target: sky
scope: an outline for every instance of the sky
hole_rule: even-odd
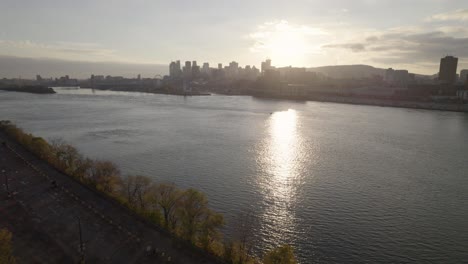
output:
[[[385,68],[407,69],[414,73],[429,74],[437,73],[440,58],[446,55],[453,55],[459,58],[459,69],[468,68],[468,2],[464,0],[335,0],[322,1],[310,0],[278,1],[274,0],[242,1],[210,1],[108,0],[33,0],[0,0],[0,56],[102,63],[139,64],[167,64],[172,60],[208,62],[212,65],[236,61],[242,65],[254,65],[259,67],[262,60],[270,57],[274,66],[288,66],[313,67],[329,65],[364,64]]]

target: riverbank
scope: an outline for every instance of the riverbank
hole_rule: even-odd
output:
[[[56,92],[51,88],[46,86],[36,85],[33,85],[29,86],[14,86],[0,87],[0,90],[8,91],[21,92],[39,94],[55,94]]]
[[[257,259],[245,248],[245,242],[234,240],[224,240],[220,231],[224,224],[224,219],[222,215],[208,208],[208,201],[204,194],[192,188],[181,189],[170,183],[158,183],[147,177],[138,175],[122,175],[119,168],[110,161],[93,160],[81,155],[76,148],[60,140],[56,140],[49,143],[41,138],[25,132],[8,121],[0,121],[0,140],[4,149],[9,150],[34,171],[27,174],[31,179],[24,176],[21,183],[36,182],[30,188],[42,184],[55,193],[60,192],[65,196],[58,199],[65,203],[58,206],[38,198],[51,196],[43,194],[44,188],[39,188],[37,193],[18,184],[6,184],[5,197],[16,198],[20,192],[31,194],[40,197],[22,204],[34,208],[34,203],[39,201],[40,205],[47,204],[46,208],[55,208],[52,222],[62,226],[51,226],[64,231],[56,235],[56,243],[71,245],[75,243],[70,241],[70,232],[65,224],[73,221],[67,212],[57,213],[61,208],[74,208],[73,200],[83,206],[84,212],[74,216],[80,218],[88,213],[87,223],[97,226],[99,231],[109,225],[124,233],[124,237],[116,240],[127,239],[138,246],[137,251],[120,257],[115,263],[149,263],[142,255],[148,256],[150,250],[153,261],[162,257],[163,262],[184,263],[213,263],[236,262],[240,259],[248,260],[249,264]],[[0,165],[7,169],[8,176],[14,171],[19,171],[22,167],[4,159]],[[96,247],[93,257],[99,260],[106,260]],[[50,218],[41,205],[36,213]],[[66,250],[63,255],[77,259],[83,256],[73,256]],[[114,240],[109,233],[106,243],[112,244]],[[54,230],[41,230],[44,234],[50,234]],[[272,250],[265,255],[277,254]],[[68,197],[72,203],[66,202]]]
[[[120,87],[104,88],[100,88],[80,87],[83,89],[103,90],[114,91],[135,92],[145,93],[156,94],[175,95],[180,96],[211,96],[211,93],[195,91],[178,91],[167,89],[154,89],[146,88],[124,87]]]
[[[277,96],[257,95],[253,95],[254,97],[275,99],[282,100],[309,101],[326,102],[346,104],[361,105],[366,105],[386,107],[404,108],[417,109],[434,110],[441,111],[464,112],[468,112],[468,104],[453,104],[430,102],[411,101],[395,100],[389,100],[370,98],[347,97],[335,96],[325,96],[321,95],[304,97],[290,96]]]
[[[14,196],[9,199],[3,187],[0,191],[0,210],[5,217],[0,217],[0,227],[5,227],[12,231],[14,236],[13,245],[15,255],[26,262],[32,260],[45,260],[49,263],[62,263],[66,259],[78,264],[82,256],[80,250],[80,234],[78,230],[78,220],[81,224],[81,230],[85,247],[84,253],[86,262],[97,263],[103,262],[114,263],[152,263],[159,262],[182,263],[220,263],[220,261],[204,253],[176,240],[167,233],[160,230],[147,221],[141,219],[117,203],[96,191],[59,172],[5,135],[0,131],[0,141],[5,142],[0,148],[1,159],[0,163],[8,177],[9,190]],[[147,252],[148,247],[152,248],[151,252]]]

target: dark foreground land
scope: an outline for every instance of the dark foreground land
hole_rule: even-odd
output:
[[[51,88],[46,86],[36,85],[32,85],[30,86],[14,86],[0,87],[0,90],[10,91],[21,92],[31,93],[40,94],[55,94],[56,92]]]
[[[0,175],[1,179],[0,198],[0,228],[8,228],[13,234],[13,252],[20,263],[78,263],[81,258],[78,217],[81,223],[85,263],[215,263],[219,261],[187,245],[177,241],[156,227],[141,220],[116,203],[75,181],[71,178],[57,171],[14,142],[10,141],[5,135],[0,132],[0,142],[6,142],[8,147],[0,145]],[[7,197],[5,178],[8,179],[9,190],[14,193],[12,198]],[[55,180],[58,186],[50,183]]]

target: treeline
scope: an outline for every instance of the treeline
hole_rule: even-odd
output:
[[[40,94],[52,94],[57,93],[52,88],[45,86],[40,85],[36,85],[16,86],[17,85],[9,86],[1,86],[0,84],[0,90],[10,91],[21,92],[33,93]]]
[[[139,215],[165,229],[173,235],[194,245],[224,260],[228,263],[238,264],[245,263],[259,263],[259,260],[252,255],[251,248],[243,238],[232,241],[223,240],[220,230],[225,225],[224,216],[208,208],[208,200],[204,194],[194,189],[181,189],[170,183],[158,183],[145,176],[137,175],[122,176],[118,167],[113,162],[102,160],[95,160],[85,157],[74,147],[59,139],[51,140],[50,143],[43,139],[24,132],[9,121],[0,121],[0,129],[9,136],[58,170],[99,191],[120,203]],[[279,254],[284,255],[283,247],[271,251],[265,255],[265,263],[296,263],[291,248],[287,247],[288,256],[271,257]],[[288,259],[288,261],[270,261],[274,259]],[[295,262],[288,262],[291,258]]]

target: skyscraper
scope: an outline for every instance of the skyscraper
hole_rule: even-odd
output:
[[[194,78],[198,78],[200,74],[200,67],[198,66],[196,61],[193,61],[192,64],[192,77]]]
[[[178,59],[176,62],[172,61],[169,66],[169,75],[171,78],[175,78],[180,77],[181,71],[180,65],[180,61]]]
[[[192,76],[192,68],[191,61],[187,61],[186,60],[185,65],[183,68],[183,72],[184,78],[191,78]]]
[[[468,69],[463,69],[465,70],[461,70],[460,73],[460,81],[463,85],[464,84],[468,83]]]
[[[441,59],[440,65],[439,76],[439,81],[442,83],[447,84],[451,84],[455,83],[457,74],[457,68],[458,58],[451,56],[445,56],[447,57]]]
[[[261,72],[263,73],[267,72],[265,71],[272,68],[271,65],[271,61],[272,60],[268,59],[266,61],[261,63]]]
[[[202,71],[201,69],[202,73],[207,74],[210,72],[209,63],[205,62],[204,64],[203,62]]]

